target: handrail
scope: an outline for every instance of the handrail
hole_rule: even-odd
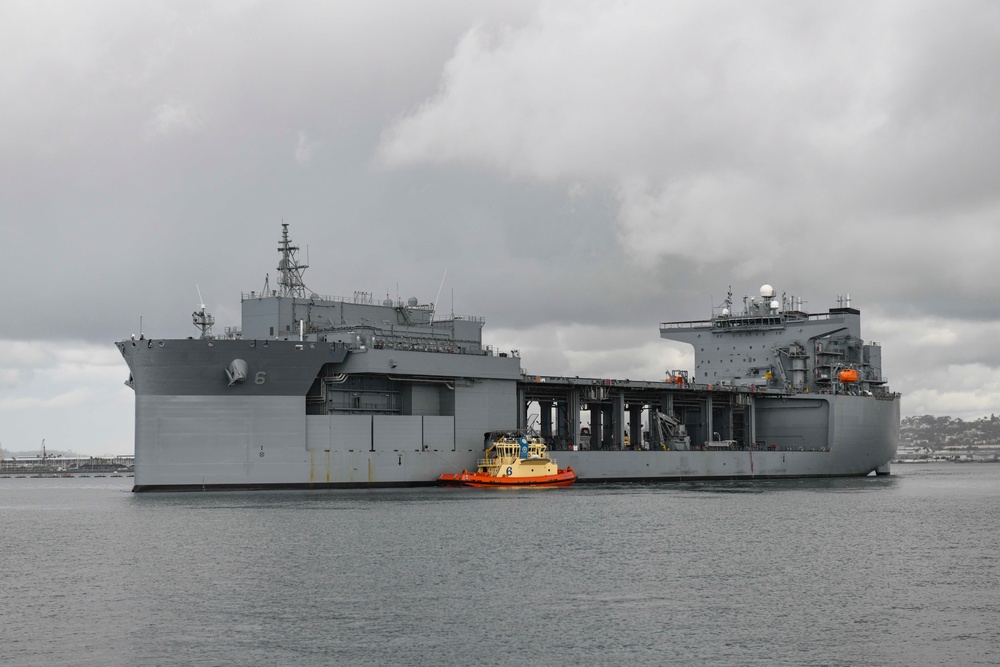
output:
[[[708,320],[698,320],[660,323],[659,329],[683,329],[706,328],[715,328],[715,322],[737,322],[744,321],[749,324],[753,324],[752,320],[779,318],[788,313],[778,313],[765,315],[731,315],[724,317],[718,317]],[[807,314],[803,317],[785,318],[784,323],[793,322],[830,320],[835,314],[823,313]],[[759,322],[763,326],[780,326],[776,324]]]

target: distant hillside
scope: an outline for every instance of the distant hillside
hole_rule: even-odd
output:
[[[976,447],[986,445],[1000,445],[1000,419],[991,413],[990,417],[984,417],[971,422],[947,416],[936,417],[929,415],[906,417],[901,420],[900,431],[900,443],[902,447],[940,449],[947,447]]]

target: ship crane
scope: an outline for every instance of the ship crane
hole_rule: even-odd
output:
[[[54,458],[56,455],[48,455],[46,451],[45,440],[43,437],[41,444],[39,458],[42,466],[47,465],[48,458]]]

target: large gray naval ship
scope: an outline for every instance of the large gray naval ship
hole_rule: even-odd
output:
[[[131,371],[127,384],[135,390],[135,491],[192,489],[399,486],[434,484],[440,474],[474,468],[494,433],[515,430],[537,430],[557,452],[560,468],[571,464],[581,482],[885,475],[898,444],[899,400],[882,377],[880,346],[861,339],[860,314],[846,299],[826,313],[807,315],[796,297],[778,297],[769,285],[734,314],[731,295],[711,320],[662,323],[660,336],[695,347],[695,375],[672,370],[663,382],[530,375],[523,372],[518,351],[500,351],[482,343],[483,318],[444,316],[417,298],[376,300],[361,291],[350,297],[325,296],[308,291],[286,224],[282,228],[277,286],[242,294],[242,326],[213,333],[214,319],[203,306],[192,314],[198,337],[162,340],[141,335],[116,343]]]

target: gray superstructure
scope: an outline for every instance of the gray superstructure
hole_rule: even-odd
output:
[[[527,426],[529,405],[541,405],[542,433],[567,449],[559,454],[560,465],[572,465],[582,481],[777,476],[857,475],[885,469],[898,441],[899,400],[885,389],[878,346],[861,342],[858,311],[843,306],[821,316],[799,313],[794,302],[762,311],[754,301],[740,318],[727,312],[707,321],[661,325],[662,336],[695,344],[697,378],[688,383],[565,379],[524,376],[516,352],[495,350],[482,343],[483,318],[442,316],[415,298],[377,301],[365,292],[344,298],[313,294],[303,283],[303,270],[283,224],[277,286],[242,295],[242,326],[213,334],[214,319],[203,307],[192,315],[200,337],[185,339],[129,339],[116,344],[130,367],[129,385],[135,390],[135,489],[431,485],[441,473],[473,468],[482,453],[485,433]],[[590,409],[596,436],[579,443],[580,409]],[[863,379],[845,385],[830,374],[855,368]],[[643,424],[655,435],[645,438]]]
[[[742,311],[734,314],[731,290],[725,302],[710,320],[666,323],[660,325],[661,337],[691,344],[696,352],[695,377],[703,382],[730,386],[777,389],[792,392],[848,393],[856,395],[885,394],[886,381],[881,371],[881,346],[862,340],[860,328],[860,311],[850,307],[850,296],[840,297],[838,306],[825,313],[809,314],[802,310],[802,299],[784,294],[779,298],[772,286],[765,285],[760,288],[760,297],[744,297]],[[858,375],[849,382],[841,382],[841,373],[853,371]]]

